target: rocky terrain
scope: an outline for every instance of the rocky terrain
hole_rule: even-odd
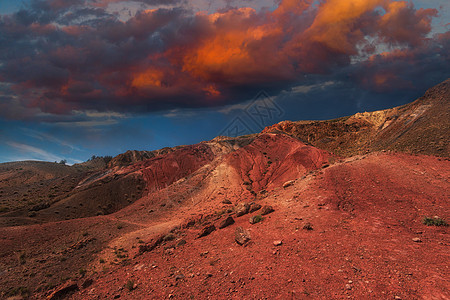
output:
[[[295,122],[285,121],[267,128],[262,132],[283,132],[301,139],[317,147],[345,157],[381,150],[390,150],[416,154],[421,154],[450,157],[450,146],[448,142],[448,135],[450,131],[450,79],[442,83],[427,91],[424,96],[409,104],[399,107],[380,111],[359,113],[348,117],[327,121],[303,121]]]
[[[450,218],[449,104],[450,84],[448,80],[427,92],[423,97],[408,105],[379,112],[365,113],[330,121],[283,122],[265,129],[262,133],[239,138],[221,137],[194,145],[151,151],[130,151],[113,158],[109,163],[68,166],[53,163],[23,162],[0,164],[0,298],[9,299],[304,299],[449,299],[449,227],[445,225]]]

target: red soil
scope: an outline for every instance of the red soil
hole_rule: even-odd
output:
[[[367,299],[418,299],[449,299],[449,227],[427,227],[422,222],[423,216],[437,216],[450,220],[449,199],[450,161],[441,158],[393,153],[378,153],[339,160],[330,154],[283,134],[262,134],[251,143],[233,152],[228,147],[210,142],[189,147],[116,171],[120,173],[143,173],[149,193],[129,206],[111,215],[47,224],[0,229],[1,284],[9,289],[21,278],[31,291],[32,298],[41,299],[51,294],[52,290],[35,291],[51,281],[44,273],[51,273],[56,277],[67,276],[79,282],[80,290],[67,297],[71,299],[162,299],[167,298],[192,299],[340,299],[344,298]],[[253,202],[274,207],[275,212],[264,216],[264,221],[251,225],[248,217],[258,215],[258,211],[237,218],[230,210],[239,202]],[[218,223],[232,215],[237,223],[223,229],[219,229],[204,237],[196,238],[205,226]],[[248,230],[252,240],[242,247],[234,241],[234,233],[238,225]],[[139,246],[150,246],[160,235],[167,238],[153,250],[139,254]],[[21,264],[19,254],[26,248],[26,262]],[[86,278],[93,279],[92,285],[81,287]],[[86,275],[76,274],[80,267],[87,270]],[[290,186],[282,187],[287,180],[294,180]],[[309,223],[313,230],[302,229]],[[281,245],[275,246],[273,241],[282,241]],[[190,227],[184,226],[192,219]]]
[[[448,252],[449,240],[447,227],[428,227],[422,224],[422,217],[436,215],[448,219],[450,215],[447,203],[449,198],[448,181],[450,174],[450,162],[431,157],[396,154],[375,154],[367,157],[354,159],[311,174],[287,188],[277,187],[260,203],[273,205],[276,211],[254,226],[249,224],[247,215],[235,219],[236,224],[214,232],[203,238],[196,238],[201,226],[190,229],[175,229],[176,238],[187,240],[185,245],[175,247],[176,241],[170,241],[153,250],[133,259],[130,264],[94,276],[94,285],[74,295],[72,299],[90,298],[101,299],[120,295],[120,299],[160,299],[172,297],[179,299],[200,298],[223,299],[263,298],[274,299],[323,298],[392,299],[396,296],[405,299],[447,299],[450,295],[449,287]],[[234,229],[240,225],[250,232],[252,240],[246,247],[240,246],[234,241]],[[135,290],[121,289],[129,279],[138,285]],[[185,212],[173,214],[172,219],[187,217]],[[302,229],[306,223],[312,224],[313,230]],[[282,246],[273,246],[276,240],[282,240]],[[413,242],[417,236],[422,242]],[[210,212],[217,208],[212,206]]]

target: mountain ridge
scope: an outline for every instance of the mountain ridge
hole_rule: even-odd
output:
[[[359,113],[353,115],[332,120],[318,121],[284,121],[265,128],[263,132],[281,131],[299,138],[319,148],[347,157],[374,151],[389,150],[398,151],[415,154],[424,154],[450,158],[450,148],[447,134],[450,130],[450,78],[430,89],[421,97],[413,102],[401,106],[379,111]]]

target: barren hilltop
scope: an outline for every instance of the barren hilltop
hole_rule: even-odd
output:
[[[450,187],[449,135],[450,131],[450,80],[446,80],[412,103],[383,111],[359,113],[352,116],[328,121],[286,121],[269,127],[259,134],[237,138],[223,137],[193,145],[150,151],[129,151],[107,161],[98,160],[73,166],[40,162],[19,162],[0,164],[0,298],[6,299],[301,299],[449,299],[449,253]]]

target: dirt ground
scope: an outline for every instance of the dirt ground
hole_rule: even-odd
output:
[[[0,282],[3,298],[11,296],[36,299],[65,297],[69,299],[209,299],[449,299],[449,227],[423,225],[423,218],[436,216],[450,221],[449,200],[450,161],[444,158],[388,152],[382,152],[342,159],[283,134],[263,134],[250,144],[235,151],[223,151],[218,155],[217,144],[201,144],[176,152],[116,172],[142,172],[145,183],[143,196],[128,206],[112,214],[43,224],[0,228]],[[244,202],[273,206],[274,212],[262,216],[262,220],[254,225],[249,222],[250,217],[260,215],[263,208],[240,216],[236,213]],[[235,232],[239,226],[248,232],[250,240],[242,246],[235,242]],[[220,230],[219,225],[230,215],[236,222]],[[215,230],[201,238],[198,233],[215,224]]]

